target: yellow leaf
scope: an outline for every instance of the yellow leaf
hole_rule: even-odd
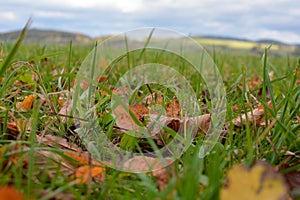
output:
[[[20,110],[20,111],[24,111],[24,112],[32,109],[33,104],[34,100],[34,97],[33,96],[29,96],[27,97],[21,102],[17,103],[16,108]]]
[[[228,186],[222,189],[220,195],[220,199],[225,200],[238,200],[242,199],[245,200],[253,200],[251,199],[260,200],[282,200],[289,199],[288,190],[286,184],[282,175],[274,170],[270,165],[264,162],[259,162],[249,169],[242,165],[235,165],[229,170],[228,175]]]

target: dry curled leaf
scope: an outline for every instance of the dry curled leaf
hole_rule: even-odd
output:
[[[18,102],[16,106],[17,109],[24,112],[31,110],[33,106],[34,101],[34,97],[33,96],[29,96],[25,98],[22,102]]]
[[[222,200],[241,200],[239,199],[248,200],[269,200],[284,200],[289,199],[288,190],[284,179],[282,175],[274,170],[273,167],[266,163],[261,161],[256,163],[251,169],[239,164],[235,165],[229,170],[228,175],[228,182],[227,186],[221,190],[220,196]]]
[[[0,187],[0,200],[21,200],[25,199],[24,195],[13,187],[11,186],[4,186]]]
[[[242,114],[242,115],[232,120],[232,122],[234,125],[239,127],[244,125],[248,123],[251,124],[257,124],[255,125],[265,126],[265,124],[264,113],[267,112],[264,106],[262,105],[257,108],[253,109],[253,110],[246,113],[247,114]],[[273,107],[270,101],[268,104],[268,105],[271,110]],[[268,116],[270,116],[270,114],[268,111]]]
[[[76,144],[69,142],[64,138],[58,136],[52,135],[47,135],[41,136],[37,135],[36,138],[37,142],[44,145],[52,147],[57,147],[64,150],[71,150],[75,152],[80,152],[83,150],[76,145]]]

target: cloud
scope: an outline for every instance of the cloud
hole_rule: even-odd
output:
[[[70,13],[68,13],[60,11],[49,11],[43,10],[45,11],[37,11],[34,13],[34,17],[39,18],[58,18],[63,19],[61,18],[67,19],[74,18],[75,16],[74,14]]]
[[[243,1],[235,0],[188,0],[109,0],[88,0],[84,1],[76,0],[33,0],[29,3],[25,0],[17,0],[13,1],[7,1],[0,6],[0,16],[5,20],[1,20],[0,25],[0,31],[4,31],[21,28],[29,17],[32,16],[34,21],[33,26],[37,28],[45,28],[58,29],[81,32],[94,36],[101,34],[109,34],[122,32],[141,27],[162,27],[176,30],[188,34],[198,35],[209,34],[254,39],[264,38],[268,36],[273,39],[277,39],[286,42],[295,43],[300,43],[300,5],[297,0],[279,0],[275,1],[271,0],[247,0]]]
[[[4,20],[13,21],[17,19],[17,17],[15,13],[10,11],[8,12],[1,12],[0,14],[0,18]]]

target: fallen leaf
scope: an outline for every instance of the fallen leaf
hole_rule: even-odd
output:
[[[0,200],[21,200],[25,199],[24,195],[13,187],[11,186],[4,186],[0,187]]]
[[[64,154],[78,162],[79,164],[84,165],[88,165],[89,163],[89,158],[88,158],[89,156],[87,152],[78,153],[68,152],[64,152]],[[91,164],[94,166],[103,166],[101,162],[91,159]]]
[[[166,115],[169,117],[178,117],[178,119],[181,115],[181,108],[179,103],[176,99],[175,101],[171,101],[171,102],[167,104],[166,109]]]
[[[18,164],[23,164],[19,166],[26,168],[28,164],[28,158],[27,156],[23,154],[22,150],[24,150],[28,149],[28,147],[24,145],[17,144],[13,146],[3,145],[0,149],[0,158],[2,161],[2,169],[3,169],[12,165],[11,164],[15,165]],[[10,153],[9,157],[5,155],[8,153]]]
[[[92,178],[97,178],[102,181],[103,181],[104,176],[103,175],[104,172],[102,167],[93,167],[88,165],[84,165],[84,166],[79,167],[76,169],[75,176],[75,183],[78,184],[84,184],[88,182],[89,178],[90,175],[91,177]]]
[[[34,101],[34,97],[33,96],[29,96],[25,98],[22,102],[18,102],[16,106],[17,109],[24,112],[31,110],[33,106]]]
[[[163,99],[163,97],[161,93],[153,93],[151,94],[150,94],[144,98],[143,97],[142,104],[145,105],[149,105],[151,107],[153,105],[162,105]]]
[[[229,170],[227,175],[228,179],[228,185],[221,190],[220,195],[220,199],[225,200],[241,200],[239,199],[248,200],[268,200],[266,199],[275,200],[284,200],[289,199],[288,191],[287,186],[284,179],[282,175],[274,170],[272,166],[271,166],[265,162],[259,161],[250,169],[242,165],[236,164]]]
[[[70,150],[76,152],[82,152],[82,148],[81,150],[76,144],[69,142],[64,138],[58,136],[52,135],[47,135],[41,136],[37,135],[36,138],[37,142],[44,145],[52,147],[54,147],[65,150]]]
[[[148,130],[152,136],[159,135],[159,133],[161,133],[163,129],[163,126],[166,126],[172,129],[177,132],[178,131],[181,124],[181,120],[178,118],[168,117],[163,115],[159,116],[154,114],[150,114],[149,117],[148,126],[147,124]]]
[[[107,80],[107,77],[101,76],[98,78],[98,82],[101,83]]]
[[[9,150],[10,152],[15,151],[19,151],[19,153],[15,153],[10,155],[9,158],[9,159],[12,163],[16,165],[20,160],[22,163],[23,168],[27,168],[29,161],[29,159],[27,155],[25,154],[24,156],[24,152],[29,149],[27,146],[23,145],[14,145],[16,146],[12,146]]]
[[[7,129],[10,130],[18,132],[18,133],[23,132],[30,131],[31,129],[30,118],[29,120],[20,118],[17,118],[13,115],[15,114],[10,114],[10,118],[14,121],[12,122],[7,123]]]
[[[164,168],[158,169],[153,172],[153,176],[156,178],[157,182],[157,186],[159,190],[161,190],[165,189],[170,180],[172,176],[175,176],[174,165],[173,167],[172,163],[167,161],[169,165]]]
[[[16,121],[15,121],[18,131],[21,132],[30,131],[31,129],[31,125],[29,120],[23,119],[16,119]]]
[[[123,166],[123,169],[130,171],[139,173],[140,172],[146,173],[147,172],[151,172],[155,170],[163,168],[163,163],[159,160],[161,159],[151,157],[143,156],[136,156],[126,161]]]
[[[136,156],[126,161],[123,166],[123,169],[126,170],[137,173],[148,173],[156,178],[157,182],[157,187],[161,190],[165,188],[169,181],[171,177],[171,175],[174,175],[174,169],[173,171],[172,161],[168,160],[164,160],[164,164],[160,159],[151,157],[143,156]],[[169,170],[172,173],[168,173]]]
[[[76,199],[74,193],[73,195],[71,191],[63,191],[57,194],[55,194],[55,196],[50,200],[74,200]],[[53,191],[50,189],[45,189],[41,191],[40,196],[42,197],[50,195],[52,195]]]
[[[122,129],[127,130],[139,130],[139,127],[132,118],[127,110],[120,105],[119,105],[113,110],[113,114],[116,116],[117,116],[116,126]],[[135,105],[131,105],[129,106],[129,110],[133,113],[138,120],[142,122],[142,116],[149,113],[149,110],[145,107],[139,104]]]
[[[265,124],[264,113],[267,112],[267,111],[263,105],[256,108],[254,109],[245,114],[243,114],[240,116],[232,120],[232,122],[234,125],[239,127],[246,124],[246,123],[259,125],[261,126],[265,126]],[[268,104],[271,109],[273,108],[273,106],[270,101]],[[270,116],[270,114],[268,111],[268,116]]]
[[[294,169],[286,173],[283,173],[283,177],[284,176],[289,187],[291,191],[295,190],[300,191],[300,175],[299,170]],[[284,165],[280,167],[280,171],[287,170],[289,170],[292,166],[287,165],[289,164],[284,164]],[[298,193],[297,197],[300,198],[300,193]]]
[[[76,167],[68,162],[65,158],[58,154],[54,152],[50,151],[42,150],[38,150],[40,151],[36,151],[36,156],[37,161],[36,162],[42,163],[43,168],[47,168],[45,167],[48,166],[49,162],[49,160],[51,160],[55,162],[59,165],[61,173],[67,176],[69,175],[73,175],[76,169]],[[55,171],[50,170],[49,169],[48,174],[52,174],[53,175],[49,175],[54,178],[56,173]],[[44,166],[45,165],[47,166]]]
[[[256,89],[262,82],[260,78],[256,76],[252,78],[252,79],[247,82],[247,84],[250,90]]]
[[[140,104],[135,104],[137,105],[130,105],[129,108],[136,117],[138,119],[142,119],[142,116],[149,113],[149,109]]]
[[[189,124],[190,123],[194,121],[195,120],[197,120],[198,131],[200,132],[204,132],[206,134],[208,131],[210,127],[211,123],[211,114],[203,114],[205,115],[201,115],[197,117],[191,118],[188,119]],[[194,123],[196,123],[195,121]]]
[[[63,123],[67,123],[67,122],[69,118],[66,116],[70,116],[72,108],[72,101],[70,98],[69,100],[65,101],[61,109],[60,108],[59,114],[61,117]]]
[[[17,132],[18,132],[18,130],[17,126],[15,122],[8,122],[7,125],[7,129],[10,130]]]

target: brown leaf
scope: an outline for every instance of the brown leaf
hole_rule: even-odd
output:
[[[113,110],[113,114],[117,116],[116,126],[117,126],[122,129],[129,130],[139,130],[139,127],[131,117],[128,111],[127,111],[120,105],[119,105]],[[142,116],[149,113],[149,110],[145,107],[139,104],[135,105],[131,105],[129,106],[129,110],[133,113],[138,120],[142,121]]]
[[[71,191],[62,191],[61,193],[55,194],[55,196],[50,199],[52,200],[74,200],[76,199],[74,194],[71,193]],[[54,192],[49,189],[44,189],[40,194],[41,197],[47,196],[53,193]]]
[[[31,110],[33,106],[34,98],[33,96],[29,96],[25,98],[22,102],[18,102],[16,106],[17,109],[24,112]]]
[[[179,103],[176,99],[175,101],[173,101],[167,104],[166,109],[166,115],[169,117],[175,117],[180,118],[181,114],[181,108]]]
[[[247,82],[247,84],[250,90],[256,89],[262,82],[260,78],[256,76],[252,78],[252,79]]]
[[[264,106],[262,105],[252,111],[250,111],[246,114],[242,114],[242,115],[232,120],[232,122],[234,125],[239,127],[246,124],[247,122],[250,124],[254,124],[264,126],[265,124],[264,113],[267,112]],[[270,109],[274,108],[273,107],[270,101],[268,104]],[[268,111],[268,116],[270,116],[270,114]]]
[[[154,123],[154,125],[150,126],[152,127],[147,129],[149,130],[151,135],[158,135],[162,130],[162,125],[166,126],[172,129],[177,132],[178,131],[181,124],[181,120],[178,118],[168,117],[163,115],[159,116],[154,114],[147,115],[149,116],[148,127],[149,125],[149,124]]]
[[[142,104],[145,105],[149,105],[151,107],[153,105],[157,105],[155,104],[162,105],[163,99],[163,97],[161,93],[153,93],[151,94],[150,94],[144,98],[143,97]]]
[[[136,156],[126,161],[123,166],[123,169],[135,172],[142,172],[146,173],[147,172],[151,172],[155,170],[163,168],[163,163],[157,158],[150,157],[144,156]]]
[[[200,132],[204,132],[206,134],[208,131],[210,127],[211,121],[211,114],[203,114],[205,115],[201,115],[197,117],[191,118],[188,119],[188,123],[195,123],[193,124],[197,123],[198,127],[198,131]],[[197,122],[194,121],[197,120]]]
[[[165,189],[170,180],[172,176],[176,176],[175,175],[174,167],[171,162],[166,161],[168,165],[167,167],[155,170],[153,173],[153,176],[156,177],[157,182],[157,186],[159,190],[161,190]]]
[[[165,188],[169,181],[171,177],[171,174],[169,174],[167,169],[168,167],[170,172],[174,175],[173,167],[171,166],[172,162],[169,160],[165,160],[166,163],[163,163],[160,159],[151,157],[143,156],[136,156],[126,161],[123,166],[123,169],[130,171],[132,171],[138,173],[146,173],[151,172],[152,175],[156,178],[157,182],[157,187],[161,190]],[[163,166],[166,165],[168,166]]]
[[[238,200],[242,199],[247,200],[247,199],[252,200],[252,199],[261,200],[272,199],[282,200],[289,199],[288,190],[284,179],[282,175],[274,170],[273,167],[266,163],[261,161],[262,162],[258,162],[250,169],[242,165],[237,164],[232,167],[228,172],[228,185],[221,190],[220,196],[222,200]]]
[[[293,170],[283,174],[290,189],[293,190],[300,190],[300,175],[299,171],[298,171],[295,169]],[[292,167],[287,164],[283,165],[280,169],[280,171],[282,171],[290,168]]]
[[[49,164],[49,160],[51,160],[59,164],[61,174],[68,175],[73,174],[75,168],[76,167],[71,164],[64,158],[60,155],[54,152],[42,150],[38,150],[40,151],[36,151],[36,162],[43,163],[45,163],[41,165],[45,168],[47,167],[43,165],[47,164],[45,165]],[[53,173],[53,178],[55,177],[55,173],[57,172],[52,172],[49,174]],[[37,156],[40,155],[39,157]],[[50,172],[49,170],[48,172]]]
[[[0,200],[21,200],[25,199],[24,195],[13,187],[11,186],[4,186],[0,187]]]
[[[143,115],[147,114],[149,113],[149,109],[143,106],[144,105],[137,104],[135,105],[130,105],[129,108],[136,117],[137,119],[141,119]]]
[[[65,101],[60,111],[59,110],[59,115],[61,115],[61,118],[63,123],[67,123],[67,122],[69,118],[65,116],[70,116],[72,108],[72,100],[70,99],[66,101]]]
[[[41,136],[37,135],[36,138],[37,142],[41,144],[43,144],[47,146],[53,147],[57,147],[64,150],[71,150],[75,152],[82,152],[82,148],[81,150],[77,145],[67,141],[66,139],[58,136],[51,135],[47,135]]]

